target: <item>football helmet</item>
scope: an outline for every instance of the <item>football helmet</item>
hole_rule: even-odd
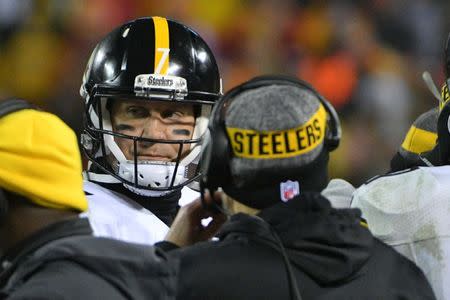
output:
[[[85,99],[84,128],[81,138],[82,149],[89,160],[89,170],[86,174],[91,180],[110,183],[122,183],[129,189],[135,193],[148,196],[159,196],[196,182],[200,175],[199,157],[201,144],[207,125],[212,106],[222,93],[222,84],[215,58],[205,41],[192,29],[178,22],[160,17],[147,17],[137,19],[122,25],[111,32],[96,45],[87,64],[80,91],[81,96]],[[194,130],[191,138],[177,140],[157,139],[127,135],[113,131],[109,102],[124,100],[157,101],[173,104],[188,103],[193,104],[196,112]],[[141,160],[137,155],[138,143],[156,143],[179,144],[178,157],[170,162],[162,161]],[[127,139],[134,144],[134,159],[127,159],[114,139]],[[184,157],[181,152],[183,145],[190,148],[190,152]],[[102,172],[92,172],[92,164]]]

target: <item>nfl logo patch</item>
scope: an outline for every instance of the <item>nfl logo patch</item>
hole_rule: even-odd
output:
[[[300,194],[299,184],[298,181],[292,181],[288,180],[288,181],[280,183],[280,196],[282,201],[285,202],[289,201],[291,199]]]

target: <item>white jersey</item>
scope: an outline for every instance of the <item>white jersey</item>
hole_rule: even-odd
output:
[[[352,184],[342,179],[336,179],[330,180],[326,188],[320,192],[329,201],[333,208],[350,208],[350,206],[352,195],[355,190]]]
[[[367,222],[372,233],[377,237],[416,263],[423,271],[431,284],[438,299],[450,299],[450,165],[440,167],[421,167],[417,169],[390,174],[378,177],[361,186],[354,193],[351,206],[360,208]]]
[[[88,211],[79,215],[83,217],[88,217],[95,236],[107,237],[124,241],[129,242],[152,245],[156,242],[163,240],[168,230],[168,226],[155,215],[131,199],[123,195],[105,188],[93,182],[84,181],[84,191],[87,192],[88,206]],[[180,206],[186,205],[199,197],[199,193],[185,186],[182,190],[182,195],[179,201]]]

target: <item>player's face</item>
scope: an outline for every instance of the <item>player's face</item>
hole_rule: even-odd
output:
[[[184,140],[192,138],[195,122],[193,105],[189,104],[177,104],[154,101],[126,100],[115,100],[112,105],[111,111],[113,132],[139,137],[155,139],[172,140]],[[153,143],[145,142],[137,142],[137,154],[138,160],[163,161],[173,161],[177,158],[180,144]],[[134,149],[133,140],[115,137],[116,142],[128,160],[134,160]],[[190,148],[190,144],[185,144],[182,149],[182,158],[188,153]]]

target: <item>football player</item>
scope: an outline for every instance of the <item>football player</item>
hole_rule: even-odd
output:
[[[215,57],[206,42],[192,29],[178,22],[161,17],[146,17],[131,21],[113,30],[97,44],[87,64],[80,92],[85,101],[84,131],[81,138],[82,148],[90,162],[85,173],[85,191],[88,195],[89,207],[88,214],[95,234],[133,242],[150,244],[163,239],[180,205],[188,203],[198,197],[196,190],[200,174],[198,164],[201,145],[212,106],[222,93],[221,80]]]

